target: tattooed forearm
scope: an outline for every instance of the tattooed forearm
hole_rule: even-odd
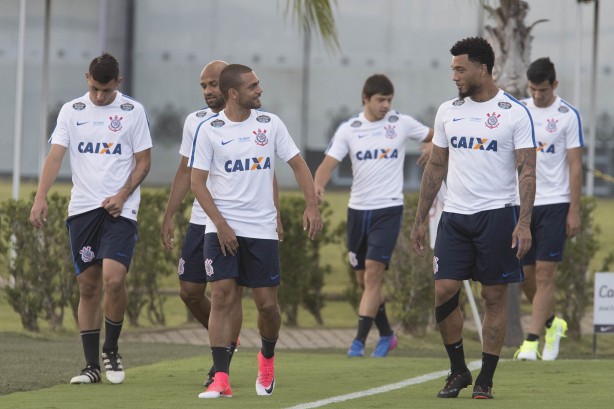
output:
[[[136,161],[135,167],[130,174],[126,182],[122,188],[126,192],[126,196],[130,195],[143,181],[149,172],[151,163],[150,150],[145,150],[147,151],[140,152],[135,155]]]
[[[520,210],[519,223],[529,225],[531,221],[532,210],[535,198],[536,180],[536,150],[533,148],[522,149],[516,150],[516,165],[518,170],[519,180]]]
[[[447,170],[448,158],[449,152],[447,148],[442,148],[434,146],[427,164],[422,179],[418,207],[416,217],[416,222],[423,222],[426,218],[434,200],[441,187],[442,182],[445,176]]]

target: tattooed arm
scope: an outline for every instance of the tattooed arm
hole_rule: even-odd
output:
[[[425,222],[433,202],[441,187],[442,182],[445,176],[448,164],[449,148],[443,148],[433,145],[431,154],[423,175],[421,185],[418,206],[411,234],[411,239],[413,250],[419,255],[424,256],[424,244],[426,233]]]
[[[519,183],[518,181],[520,200],[520,211],[519,220],[512,234],[512,248],[517,248],[517,258],[522,258],[531,247],[532,239],[530,230],[530,226],[533,206],[535,197],[536,181],[536,150],[533,148],[516,149],[516,166],[518,170]]]

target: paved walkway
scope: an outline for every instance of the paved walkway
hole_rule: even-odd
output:
[[[353,340],[357,330],[353,328],[337,329],[312,329],[290,328],[282,326],[277,348],[288,349],[313,349],[332,348],[347,349]],[[129,330],[122,334],[122,341],[128,341],[175,344],[184,344],[209,346],[209,340],[207,332],[202,326],[194,324],[193,326],[188,326],[177,329]],[[240,346],[251,348],[259,348],[261,344],[258,329],[242,329],[240,335]],[[583,334],[592,334],[592,311],[586,314],[581,324],[581,330]],[[367,347],[373,348],[378,338],[372,329],[372,334],[367,340]],[[526,315],[521,318],[523,330],[526,334],[530,321],[530,316]],[[467,329],[476,330],[471,316],[465,319],[465,325]]]
[[[338,348],[345,349],[349,347],[355,335],[356,329],[314,329],[286,328],[282,327],[276,348],[291,349],[309,349]],[[122,341],[155,342],[160,343],[197,345],[210,346],[207,332],[201,325],[170,330],[166,329],[127,331],[122,335]],[[261,344],[258,329],[242,329],[240,335],[240,346],[249,347],[259,348]],[[373,346],[377,340],[376,336],[367,340],[367,346]]]

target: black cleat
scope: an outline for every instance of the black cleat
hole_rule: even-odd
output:
[[[476,384],[474,387],[472,395],[473,400],[474,399],[492,399],[494,398],[492,394],[492,386],[488,386]]]
[[[212,366],[208,373],[208,377],[205,381],[204,383],[204,387],[207,388],[213,383],[215,374],[215,370],[213,364]]]
[[[461,390],[466,388],[472,384],[472,377],[470,371],[466,370],[467,371],[448,375],[446,383],[443,389],[438,392],[437,397],[442,398],[456,398]]]

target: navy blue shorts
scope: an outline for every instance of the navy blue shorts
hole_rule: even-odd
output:
[[[183,243],[180,260],[178,266],[178,274],[181,281],[197,283],[206,283],[205,267],[204,260],[204,240],[205,226],[191,223],[189,223]]]
[[[365,259],[373,260],[385,264],[387,270],[401,228],[403,213],[403,206],[397,206],[380,209],[370,210],[359,210],[348,208],[347,229],[347,245],[349,252],[349,260],[351,267],[355,270],[365,270]]]
[[[69,233],[72,254],[76,275],[95,264],[101,264],[103,259],[112,259],[121,263],[129,268],[137,239],[137,223],[133,220],[123,217],[114,218],[103,208],[98,208],[87,212],[69,217],[65,222]]]
[[[533,207],[531,224],[532,246],[523,259],[523,265],[534,265],[536,260],[560,262],[563,258],[563,253],[566,240],[566,222],[569,209],[569,203],[554,204],[537,206]]]
[[[208,282],[226,279],[236,279],[238,285],[251,288],[268,287],[277,286],[281,283],[279,253],[279,240],[249,238],[237,236],[239,245],[238,253],[233,256],[228,254],[224,256],[216,233],[205,233],[204,251],[206,278]]]
[[[485,211],[470,215],[443,212],[439,223],[434,253],[433,266],[435,279],[444,279],[461,280],[472,279],[486,285],[504,284],[524,281],[524,276],[520,262],[516,257],[517,249],[511,247],[511,236],[517,222],[518,206],[512,206],[499,209]]]

